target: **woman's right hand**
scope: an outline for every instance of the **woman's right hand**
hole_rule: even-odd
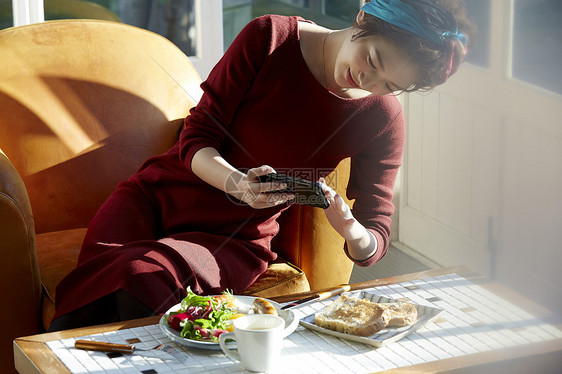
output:
[[[191,162],[191,166],[192,170],[197,176],[210,185],[223,191],[241,201],[256,209],[260,209],[272,207],[282,204],[294,198],[294,194],[274,192],[287,188],[287,186],[281,183],[275,183],[271,182],[263,183],[259,183],[259,176],[276,172],[271,166],[265,165],[255,168],[249,169],[247,173],[243,173],[232,166],[219,154],[217,150],[211,147],[204,147],[195,153]]]
[[[262,209],[276,206],[285,203],[290,200],[294,199],[294,195],[290,193],[281,193],[277,191],[287,188],[287,184],[276,182],[260,182],[259,177],[266,174],[275,173],[275,170],[270,166],[264,165],[259,167],[250,169],[241,179],[238,183],[234,183],[231,187],[227,187],[227,192],[255,209]]]

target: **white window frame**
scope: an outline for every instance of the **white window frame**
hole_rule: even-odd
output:
[[[44,21],[44,0],[12,0],[13,16],[13,22],[15,27],[20,26],[36,23]]]
[[[195,0],[196,24],[198,28],[196,44],[197,48],[197,55],[189,57],[203,79],[205,79],[212,68],[216,64],[223,54],[223,33],[222,0]],[[44,0],[12,0],[14,26],[16,27],[45,21],[44,6]]]
[[[196,45],[197,55],[189,58],[199,73],[202,79],[206,79],[210,71],[222,56],[224,52],[223,29],[223,7],[222,0],[195,0],[195,6],[197,33]]]

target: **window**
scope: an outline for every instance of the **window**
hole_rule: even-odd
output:
[[[562,74],[560,74],[560,61],[562,61],[562,14],[562,2],[558,0],[514,0],[513,33],[512,77],[516,78],[552,91],[562,94]]]
[[[13,11],[12,4],[11,0],[0,0],[0,29],[8,28],[13,26],[14,25],[13,18]]]
[[[361,0],[223,0],[224,48],[226,49],[245,25],[253,19],[266,14],[275,14],[291,16],[299,16],[331,29],[342,29],[351,26],[360,8]]]
[[[32,23],[41,22],[44,20],[43,11],[43,0],[0,0],[0,28],[4,28],[29,24]]]
[[[470,0],[464,2],[466,9],[468,18],[475,27],[475,34],[472,41],[471,46],[466,57],[466,61],[472,64],[487,68],[490,63],[490,46],[491,4],[490,0]]]

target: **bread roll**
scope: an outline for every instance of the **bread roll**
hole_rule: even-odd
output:
[[[253,303],[253,306],[255,313],[262,314],[269,314],[277,316],[279,314],[273,305],[272,303],[267,300],[260,298],[256,298]]]

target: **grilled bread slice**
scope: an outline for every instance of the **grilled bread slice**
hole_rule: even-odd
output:
[[[317,326],[344,333],[360,336],[370,336],[383,329],[387,324],[390,319],[390,312],[378,304],[345,295],[342,295],[320,313],[316,314],[315,318],[315,322]]]
[[[387,323],[387,327],[401,327],[409,325],[414,323],[417,319],[418,315],[417,310],[414,305],[409,303],[401,302],[399,303],[382,303],[378,304],[383,308],[389,311],[390,317]]]
[[[399,327],[408,325],[413,323],[418,319],[417,311],[414,305],[407,303],[376,303],[346,295],[342,295],[320,313],[316,314],[315,319],[316,325],[325,328],[344,333],[360,336],[370,336],[387,327]]]

